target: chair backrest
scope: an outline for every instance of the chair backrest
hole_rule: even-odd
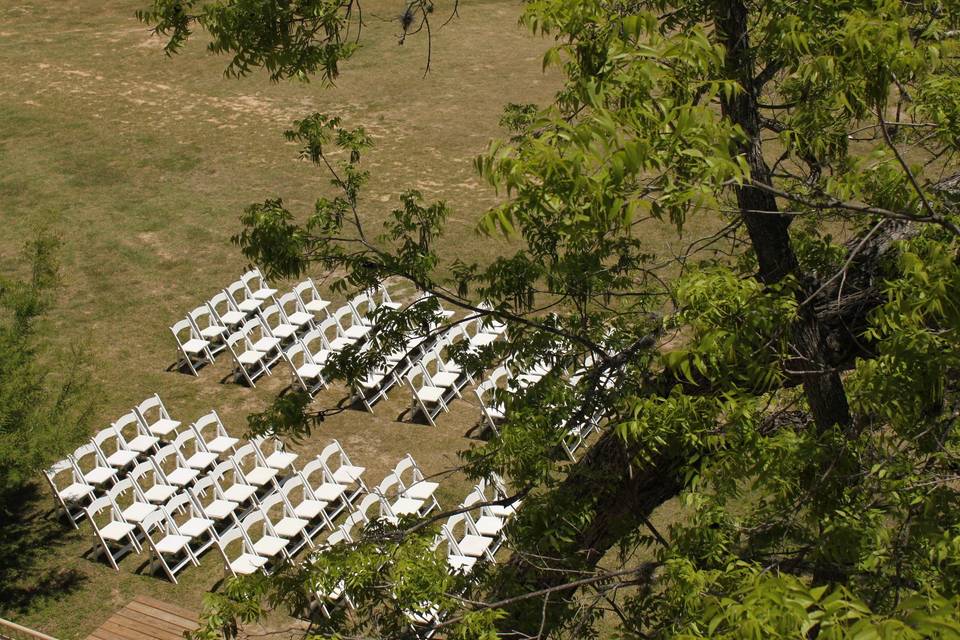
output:
[[[193,497],[195,503],[202,507],[204,503],[204,498],[211,498],[215,499],[219,498],[220,490],[217,481],[218,478],[209,473],[199,478],[193,486],[187,488],[187,492]]]
[[[162,530],[164,535],[180,533],[175,524],[164,509],[158,509],[145,516],[139,523],[150,545],[155,548],[155,544],[153,538],[154,530]]]
[[[353,465],[344,449],[343,449],[338,440],[334,439],[331,443],[324,448],[318,456],[321,463],[329,472],[334,473],[343,465]]]
[[[268,329],[275,329],[283,324],[288,323],[287,317],[283,312],[281,307],[276,304],[271,304],[260,311],[260,315]]]
[[[218,536],[217,544],[223,556],[229,561],[233,560],[230,556],[239,557],[239,554],[227,554],[227,548],[236,541],[241,541],[243,546],[243,552],[253,552],[247,549],[248,540],[244,530],[239,526],[234,526]]]
[[[225,291],[221,291],[213,296],[208,302],[207,305],[218,320],[222,320],[221,314],[231,311],[239,311],[234,300],[230,298]]]
[[[173,324],[170,329],[176,339],[181,345],[186,343],[189,339],[199,338],[198,332],[193,323],[188,319],[183,319]]]
[[[72,483],[83,483],[82,477],[78,476],[77,468],[70,459],[64,459],[56,462],[48,468],[43,471],[51,485],[59,496],[61,490],[56,477],[65,472],[70,471]]]
[[[288,503],[297,504],[307,499],[316,499],[309,484],[302,472],[298,472],[288,477],[280,487],[280,492],[284,497]],[[292,495],[299,491],[302,498],[296,499],[291,498]]]
[[[281,295],[278,299],[278,304],[282,313],[288,318],[292,313],[299,312],[306,312],[306,310],[303,302],[295,291],[291,291]]]
[[[172,459],[174,467],[185,467],[186,464],[180,451],[176,445],[171,443],[159,449],[151,458],[155,463],[157,468],[164,472],[164,466]]]
[[[112,427],[125,442],[126,442],[139,435],[147,433],[145,427],[134,411],[130,411],[122,416],[112,423]],[[134,431],[134,433],[129,432]]]
[[[388,498],[395,497],[403,488],[400,478],[394,473],[389,473],[378,485],[374,491],[381,496]]]
[[[191,495],[187,492],[183,492],[175,495],[162,507],[170,520],[176,520],[176,514],[186,512],[191,516],[195,516],[195,507]]]
[[[411,387],[416,391],[428,386],[431,386],[425,370],[418,366],[412,367],[404,374],[404,377]]]
[[[308,331],[302,335],[299,341],[312,355],[324,350],[329,350],[329,347],[320,328],[316,328]]]
[[[88,464],[92,463],[90,468],[103,467],[109,466],[103,458],[102,454],[94,444],[91,442],[80,446],[71,455],[71,459],[78,469],[82,469]]]
[[[169,419],[170,415],[160,397],[156,393],[153,396],[146,399],[139,404],[134,409],[146,426],[154,423],[160,419]]]
[[[258,451],[253,444],[249,442],[237,448],[235,453],[230,458],[235,464],[241,475],[245,472],[245,467],[248,470],[261,465],[261,459]]]
[[[227,286],[224,290],[228,297],[236,304],[252,296],[252,293],[244,281],[238,280]]]
[[[237,356],[246,351],[252,350],[252,343],[249,338],[242,330],[240,330],[233,333],[226,338],[225,342],[229,350],[236,356]]]
[[[210,326],[223,327],[223,323],[214,315],[209,306],[201,305],[187,313],[187,318],[197,331]]]
[[[370,315],[376,311],[378,305],[367,291],[358,294],[348,301],[348,306],[352,309],[354,317],[362,321],[368,319]]]
[[[370,521],[365,512],[359,510],[349,515],[342,524],[340,529],[347,540],[354,540],[354,534],[353,529],[359,524],[367,525]]]
[[[153,484],[166,484],[166,479],[154,460],[151,458],[143,462],[137,464],[128,472],[127,477],[136,483],[141,490],[146,489],[143,485],[143,478],[149,474],[152,475]]]
[[[262,274],[258,267],[254,267],[241,276],[240,280],[251,293],[261,288],[266,286],[266,284]]]
[[[393,471],[393,474],[396,475],[402,487],[406,488],[415,483],[422,481],[424,477],[421,470],[413,458],[409,453],[398,462]],[[405,481],[403,475],[410,470],[410,475],[409,479]]]
[[[383,504],[383,499],[378,495],[374,493],[367,493],[361,500],[357,506],[354,514],[359,519],[366,523],[373,519],[379,518],[380,510]],[[375,504],[378,508],[377,512],[372,519],[368,513],[368,512]]]
[[[147,501],[143,498],[138,486],[134,483],[133,479],[128,476],[115,484],[107,490],[106,496],[109,497],[115,507],[119,507],[121,502],[127,503],[126,499],[125,501],[120,498],[129,492],[130,502],[143,502]]]
[[[112,520],[118,519],[117,515],[115,512],[114,504],[110,497],[105,495],[93,500],[85,509],[89,521],[98,529],[100,528],[97,518],[101,512],[110,508],[111,512],[110,516]]]
[[[360,318],[354,316],[354,311],[350,305],[344,305],[336,310],[332,316],[336,324],[341,331],[346,329],[354,324],[361,324]]]
[[[259,316],[255,316],[243,323],[237,333],[241,334],[249,340],[252,340],[258,337],[271,337],[269,325]]]
[[[183,431],[177,435],[172,444],[183,454],[191,450],[195,452],[201,452],[206,450],[204,443],[198,436],[197,432],[191,429]]]
[[[271,494],[262,500],[260,505],[260,509],[272,524],[282,517],[294,517],[293,511],[291,506],[285,495],[282,491]]]
[[[201,440],[205,443],[211,440],[204,435],[204,430],[213,424],[215,436],[226,436],[228,434],[216,410],[211,410],[210,412],[202,416],[195,421],[191,425]]]
[[[295,369],[304,364],[313,364],[313,359],[310,353],[305,347],[300,340],[295,340],[292,344],[283,351],[284,357]]]
[[[100,431],[92,437],[91,441],[103,455],[108,455],[110,451],[116,450],[122,448],[122,441],[116,430],[111,426]],[[106,446],[112,441],[113,447]]]
[[[297,285],[293,288],[293,291],[305,305],[310,302],[315,301],[324,301],[315,283],[310,277],[305,280]]]
[[[318,330],[328,350],[332,341],[341,335],[342,329],[335,317],[329,317],[319,323]]]

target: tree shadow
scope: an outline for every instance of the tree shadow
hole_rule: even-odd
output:
[[[26,612],[34,600],[40,598],[61,597],[77,589],[87,578],[77,570],[58,567],[51,568],[42,566],[44,557],[54,553],[56,548],[69,543],[69,525],[63,523],[61,512],[57,509],[45,510],[42,505],[49,497],[38,483],[31,483],[14,491],[0,492],[0,591],[0,611]]]

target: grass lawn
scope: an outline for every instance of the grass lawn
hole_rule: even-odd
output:
[[[199,41],[171,60],[133,14],[146,0],[101,2],[23,0],[0,7],[0,219],[0,271],[23,271],[18,250],[39,224],[50,228],[63,238],[63,285],[48,327],[48,341],[67,367],[74,349],[83,349],[100,388],[97,428],[102,427],[157,391],[177,418],[187,423],[215,407],[233,432],[243,432],[246,414],[261,409],[290,382],[283,365],[253,391],[229,382],[226,357],[196,378],[168,370],[176,353],[167,327],[241,274],[245,262],[230,241],[243,206],[281,195],[294,210],[309,211],[316,196],[327,191],[327,178],[296,158],[297,149],[281,137],[293,120],[316,111],[339,115],[348,126],[365,126],[377,142],[364,163],[373,176],[363,204],[368,220],[381,219],[397,202],[399,192],[415,186],[430,199],[446,199],[455,209],[445,252],[480,260],[495,254],[500,241],[480,239],[473,230],[475,216],[496,199],[476,178],[471,162],[500,131],[497,123],[506,102],[547,102],[558,85],[558,76],[540,71],[546,43],[517,26],[520,4],[493,0],[461,6],[459,19],[434,32],[432,71],[423,78],[427,42],[417,37],[398,47],[396,22],[384,22],[399,6],[381,1],[364,5],[364,44],[334,89],[319,84],[271,83],[263,76],[237,80],[221,76],[226,61],[208,55]],[[88,525],[75,532],[50,518],[52,503],[45,487],[38,487],[29,520],[4,525],[36,540],[34,570],[0,589],[0,615],[64,639],[81,638],[137,594],[148,594],[195,610],[224,574],[215,551],[203,556],[200,567],[184,570],[179,586],[141,572],[146,555],[125,558],[118,573],[85,557],[94,540]],[[368,484],[375,483],[408,451],[432,474],[456,465],[456,452],[471,445],[463,434],[476,423],[480,412],[470,401],[457,401],[436,429],[397,419],[407,406],[407,395],[399,390],[372,415],[348,410],[325,423],[299,453],[311,456],[335,436],[367,471]],[[441,505],[454,507],[466,493],[466,482],[453,478],[442,487]],[[345,395],[341,387],[318,396],[318,406],[332,406]],[[683,242],[659,227],[664,245]]]

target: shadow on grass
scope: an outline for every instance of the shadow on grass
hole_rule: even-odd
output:
[[[75,569],[52,568],[42,567],[44,558],[53,553],[56,547],[67,544],[70,530],[62,522],[58,511],[44,511],[43,504],[49,497],[38,484],[32,483],[17,490],[0,493],[0,592],[0,612],[27,612],[34,600],[61,597],[78,588],[87,578]]]

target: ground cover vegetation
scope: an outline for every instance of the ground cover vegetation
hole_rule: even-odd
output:
[[[960,289],[957,201],[949,180],[960,135],[956,57],[960,6],[953,2],[835,1],[632,2],[538,0],[525,4],[524,24],[556,39],[544,63],[561,66],[565,83],[551,103],[508,110],[516,135],[492,146],[476,162],[477,171],[508,198],[476,219],[484,231],[523,241],[514,252],[485,262],[440,257],[450,207],[407,190],[381,236],[364,213],[363,196],[369,140],[362,129],[322,115],[303,115],[288,135],[339,191],[307,212],[270,200],[248,207],[236,241],[246,256],[277,274],[292,275],[317,266],[342,272],[339,289],[365,288],[386,277],[401,278],[463,310],[508,323],[510,341],[460,358],[475,370],[508,358],[518,368],[548,359],[555,371],[523,392],[506,395],[507,421],[487,443],[462,453],[465,472],[476,479],[494,471],[508,478],[521,511],[509,530],[510,559],[460,579],[430,549],[434,523],[406,521],[271,576],[234,581],[209,599],[207,637],[216,637],[274,607],[300,616],[311,593],[345,583],[356,611],[313,623],[317,636],[399,637],[412,632],[411,611],[431,620],[425,630],[455,637],[894,637],[953,637],[960,633],[957,592],[957,374]],[[178,50],[198,27],[211,34],[211,51],[230,54],[229,74],[265,67],[274,78],[315,77],[331,83],[352,51],[359,7],[354,3],[233,0],[209,4],[159,0],[141,15]],[[335,359],[330,369],[348,382],[396,346],[403,331],[423,325],[426,309],[382,313],[375,348]],[[680,259],[665,258],[640,230],[649,220],[678,229],[717,214],[728,224],[694,243]],[[558,445],[566,430],[601,415],[604,431],[577,463],[566,463]],[[439,18],[432,2],[409,4],[403,25],[425,37]],[[284,434],[302,438],[326,412],[304,405],[298,420],[285,411]],[[663,532],[651,522],[658,507],[678,496],[684,511]],[[557,372],[586,364],[587,372],[572,389]]]

